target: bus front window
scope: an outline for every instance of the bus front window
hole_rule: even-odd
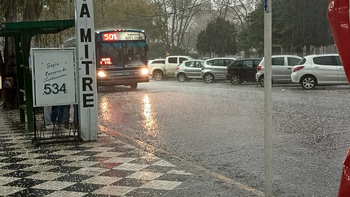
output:
[[[129,42],[125,45],[128,46],[124,48],[124,53],[128,61],[133,61],[146,62],[145,53],[145,46],[146,46],[145,42]]]
[[[124,43],[120,42],[116,43],[112,43],[108,42],[110,43],[104,43],[98,44],[101,46],[96,47],[96,51],[97,59],[99,62],[98,67],[112,68],[115,67],[123,67],[126,65],[138,66],[139,65],[146,62],[145,46],[145,42],[132,42]]]
[[[98,67],[117,67],[123,66],[122,55],[122,48],[117,46],[112,43],[103,43],[100,45],[101,46],[96,48],[96,53],[97,57],[96,57],[99,62]]]

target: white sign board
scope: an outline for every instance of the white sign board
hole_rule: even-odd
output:
[[[57,49],[35,49],[35,48],[31,50],[32,71],[33,97],[33,107],[50,106],[61,105],[76,104],[75,81],[75,70],[74,49],[67,49],[63,50]]]

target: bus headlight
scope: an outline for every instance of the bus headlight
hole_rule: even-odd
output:
[[[99,77],[103,78],[107,76],[103,71],[99,71],[98,74]]]
[[[148,69],[147,68],[143,68],[141,71],[142,75],[144,75],[148,74]]]

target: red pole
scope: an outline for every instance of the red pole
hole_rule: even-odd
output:
[[[339,55],[343,64],[343,66],[349,82],[350,82],[350,54],[349,56],[350,48],[350,34],[349,25],[350,21],[349,10],[349,0],[329,0],[328,13],[328,17],[331,27],[335,43],[337,47]],[[346,158],[344,162],[338,195],[338,197],[350,197],[350,150],[349,148]]]
[[[329,0],[328,13],[328,17],[332,31],[334,39],[336,45],[346,74],[349,82],[350,76],[350,54],[349,56],[350,48],[350,42],[349,19],[349,0]]]

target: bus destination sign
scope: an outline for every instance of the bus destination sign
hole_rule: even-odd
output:
[[[106,33],[103,33],[102,36],[102,41],[106,41],[127,40],[145,40],[145,35],[143,33],[133,32],[110,32]]]

